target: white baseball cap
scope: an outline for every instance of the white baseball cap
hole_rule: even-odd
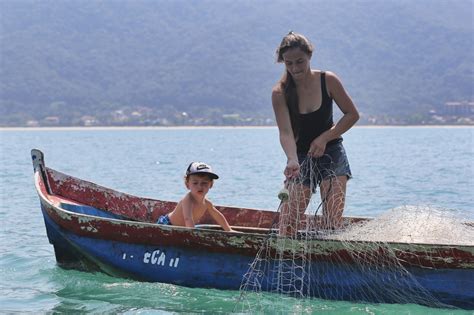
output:
[[[186,176],[188,176],[194,174],[205,174],[209,175],[212,179],[218,179],[219,177],[218,175],[214,173],[212,169],[208,164],[201,162],[191,162],[186,171]]]

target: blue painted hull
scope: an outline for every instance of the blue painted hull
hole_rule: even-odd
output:
[[[56,224],[43,212],[51,244],[60,244],[60,250],[66,250],[77,254],[71,258],[75,261],[79,256],[96,265],[99,269],[113,276],[126,277],[149,282],[171,283],[191,287],[197,287],[225,289],[239,289],[242,280],[242,276],[248,269],[253,257],[216,253],[204,253],[198,250],[184,249],[167,246],[153,246],[118,242],[78,236],[62,229]],[[63,264],[67,265],[74,262],[65,260]]]
[[[192,287],[238,290],[243,283],[243,279],[255,257],[234,254],[216,253],[170,246],[154,246],[119,242],[79,236],[62,229],[43,211],[50,241],[55,247],[56,251],[74,253],[71,259],[76,261],[80,258],[80,269],[101,271],[113,276],[130,278],[142,281],[166,283]],[[374,303],[400,303],[400,295],[407,294],[407,303],[415,303],[433,306],[432,302],[436,300],[440,302],[437,306],[452,306],[468,309],[474,309],[474,285],[472,269],[438,269],[434,270],[415,268],[408,268],[410,276],[397,283],[397,287],[387,290],[387,286],[394,277],[400,277],[399,273],[381,270],[375,274],[372,269],[370,278],[366,270],[352,266],[346,263],[322,262],[315,261],[304,268],[307,283],[298,283],[298,271],[292,270],[296,277],[287,280],[286,287],[293,285],[301,287],[306,296],[333,300],[362,301]],[[285,283],[275,284],[275,279],[285,266],[281,266],[278,262],[272,261],[266,267],[259,280],[262,290],[274,292],[285,291]],[[416,300],[410,301],[410,294],[416,295]],[[389,292],[386,296],[379,292]]]
[[[254,209],[219,207],[229,222],[239,233],[222,231],[209,226],[209,219],[203,218],[198,223],[207,225],[203,230],[154,224],[158,217],[169,212],[177,205],[173,202],[143,198],[121,193],[44,167],[43,154],[38,150],[31,150],[35,174],[35,184],[40,200],[48,238],[54,248],[57,262],[61,267],[90,271],[101,271],[114,276],[193,287],[272,292],[327,299],[381,303],[414,303],[438,307],[457,307],[474,310],[474,246],[470,244],[449,244],[353,241],[302,234],[306,241],[290,240],[270,234],[274,222],[278,222],[278,212]],[[346,225],[369,220],[365,218],[344,217]],[[474,228],[474,223],[467,222],[468,228]],[[318,221],[316,215],[307,220]]]

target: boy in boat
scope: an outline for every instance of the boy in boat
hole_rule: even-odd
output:
[[[156,223],[160,224],[190,227],[195,227],[195,225],[206,212],[210,214],[213,219],[226,231],[230,231],[234,232],[221,212],[216,209],[206,196],[213,184],[214,179],[219,179],[218,175],[214,173],[210,166],[201,162],[192,162],[188,167],[184,178],[186,187],[189,191],[177,205],[173,211],[166,215],[161,216]]]

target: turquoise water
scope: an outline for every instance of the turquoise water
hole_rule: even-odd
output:
[[[278,131],[274,128],[191,128],[187,129],[49,130],[0,130],[0,225],[0,313],[107,313],[140,314],[163,313],[232,313],[240,292],[189,288],[157,283],[143,283],[96,274],[61,269],[56,266],[53,250],[47,239],[37,197],[33,184],[29,149],[38,148],[44,152],[47,165],[60,171],[122,191],[142,196],[173,200],[180,198],[186,191],[181,177],[190,161],[199,160],[211,164],[220,177],[208,196],[217,204],[270,209],[276,209],[278,205],[277,193],[281,187],[285,158],[278,142]],[[354,177],[348,184],[346,215],[374,216],[403,205],[422,205],[454,212],[472,220],[474,216],[474,128],[466,127],[421,128],[409,127],[360,128],[351,129],[345,137],[345,146],[349,156]],[[322,312],[337,314],[463,314],[472,312],[433,309],[416,305],[378,305],[318,300],[285,302],[270,294],[264,294],[262,305],[268,305],[268,313],[279,308],[282,313],[307,314]]]

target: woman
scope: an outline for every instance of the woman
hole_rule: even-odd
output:
[[[342,142],[341,135],[352,127],[360,117],[352,100],[345,90],[340,80],[334,73],[311,69],[310,64],[313,51],[313,46],[303,35],[291,32],[283,38],[277,52],[277,62],[285,64],[285,74],[273,88],[272,93],[272,103],[279,131],[281,145],[287,157],[287,164],[284,172],[290,192],[290,201],[281,208],[281,216],[288,218],[285,225],[280,224],[280,235],[290,235],[295,232],[298,216],[302,215],[307,207],[312,194],[319,184],[323,205],[323,227],[333,229],[341,227],[344,207],[347,180],[352,176]],[[332,107],[333,99],[344,115],[334,125]]]

